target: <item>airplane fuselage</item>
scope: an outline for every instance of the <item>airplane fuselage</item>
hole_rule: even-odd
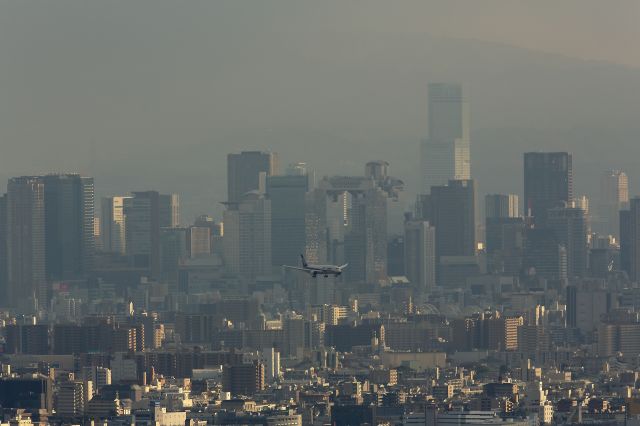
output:
[[[314,278],[319,275],[323,275],[325,277],[332,275],[337,277],[341,275],[345,267],[347,267],[347,264],[341,265],[320,265],[308,264],[305,260],[304,255],[301,254],[300,257],[302,261],[302,267],[294,266],[283,265],[284,268],[297,270],[302,271],[310,275]]]
[[[308,271],[308,273],[314,276],[319,275],[326,275],[324,276],[333,275],[337,276],[341,275],[342,271],[341,269],[333,265],[308,265],[304,268]]]

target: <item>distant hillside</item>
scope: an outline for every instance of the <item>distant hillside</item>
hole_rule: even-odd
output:
[[[270,149],[282,153],[283,162],[304,160],[317,169],[318,175],[338,173],[360,173],[367,159],[388,159],[392,173],[406,180],[409,192],[415,191],[419,141],[426,132],[427,83],[433,81],[460,81],[468,88],[472,111],[472,169],[481,190],[520,192],[522,152],[532,150],[568,150],[574,153],[578,193],[591,193],[602,170],[613,167],[626,169],[634,187],[640,156],[640,70],[604,63],[591,62],[476,41],[435,38],[417,34],[371,33],[314,33],[293,36],[276,31],[243,41],[231,51],[223,39],[191,40],[188,53],[179,45],[137,56],[131,53],[130,67],[113,77],[54,82],[46,90],[69,91],[65,84],[80,91],[71,111],[51,118],[57,125],[39,125],[53,143],[40,142],[37,159],[30,155],[35,137],[11,140],[20,156],[0,156],[0,172],[4,178],[20,169],[28,172],[51,169],[51,161],[61,161],[56,167],[69,169],[69,164],[88,164],[97,177],[98,190],[104,194],[147,188],[182,192],[186,218],[205,211],[220,212],[226,189],[226,153],[246,149]],[[0,123],[6,129],[15,124],[8,118]],[[46,113],[58,114],[54,104]],[[74,114],[95,114],[89,119]],[[130,49],[125,42],[117,49]]]

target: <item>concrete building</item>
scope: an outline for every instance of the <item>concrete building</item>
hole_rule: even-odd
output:
[[[223,376],[223,390],[229,392],[233,395],[242,395],[251,396],[265,388],[265,370],[264,365],[260,362],[254,362],[250,364],[228,365],[224,367]]]
[[[628,207],[629,199],[629,195],[628,178],[625,172],[618,170],[608,170],[601,175],[600,188],[600,195],[597,213],[596,230],[601,233],[607,235],[612,235],[619,239],[620,234],[619,211]]]
[[[338,264],[349,263],[349,267],[345,270],[345,278],[351,282],[364,282],[371,283],[386,279],[387,273],[387,193],[381,189],[373,178],[361,177],[335,176],[325,178],[319,182],[318,187],[309,193],[307,200],[307,253],[308,261],[314,263],[331,263]]]
[[[207,227],[199,227],[193,226],[186,229],[186,244],[189,256],[191,258],[205,257],[211,255],[211,230]]]
[[[60,384],[57,392],[56,409],[57,414],[62,417],[79,417],[84,415],[85,407],[86,404],[85,395],[84,383],[77,381],[71,381]]]
[[[259,192],[253,191],[244,195],[239,203],[227,203],[227,208],[224,213],[225,234],[223,239],[225,264],[229,272],[238,274],[248,279],[254,279],[260,275],[269,275],[272,271],[271,248],[271,201]]]
[[[405,233],[404,242],[405,274],[412,284],[422,293],[428,292],[434,288],[436,284],[436,230],[426,221],[407,221],[405,224]]]
[[[178,194],[160,194],[158,199],[159,219],[159,224],[161,228],[171,228],[180,226],[180,203]]]
[[[276,379],[281,376],[280,352],[276,350],[272,347],[263,349],[262,357],[262,361],[265,366],[265,377],[270,383]]]
[[[103,197],[101,203],[101,228],[102,250],[108,252],[116,253],[124,255],[126,252],[126,244],[125,211],[124,213],[125,200],[132,197],[116,196],[111,197]]]

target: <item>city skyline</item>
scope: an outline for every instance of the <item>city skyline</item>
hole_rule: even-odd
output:
[[[447,426],[640,425],[640,188],[636,187],[640,153],[640,59],[635,52],[640,7],[632,1],[565,0],[550,7],[542,2],[427,0],[310,3],[288,0],[253,3],[140,0],[125,2],[81,2],[67,0],[38,4],[25,0],[0,5],[0,371],[0,426],[126,425],[147,426],[261,425],[266,426]]]

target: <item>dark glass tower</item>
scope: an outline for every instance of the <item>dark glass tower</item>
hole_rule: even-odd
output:
[[[246,151],[239,154],[229,154],[227,158],[228,203],[236,203],[240,202],[245,194],[251,191],[260,190],[264,191],[264,187],[267,176],[278,175],[278,169],[277,156],[275,153],[255,151]]]
[[[535,225],[539,227],[546,225],[547,211],[552,208],[565,206],[573,199],[573,184],[572,155],[566,152],[541,153],[531,152],[524,154],[524,204],[525,216],[532,216]]]
[[[292,175],[290,176],[272,176],[267,178],[267,195],[271,202],[271,240],[272,262],[273,266],[294,265],[299,264],[299,255],[305,252],[306,239],[305,216],[305,200],[306,194],[309,189],[309,180],[307,175]]]
[[[629,203],[629,210],[620,210],[620,233],[621,265],[622,269],[628,273],[629,277],[632,281],[637,281],[640,276],[640,198],[634,196]]]
[[[48,279],[57,280],[78,279],[85,275],[92,267],[95,246],[94,233],[94,180],[90,177],[85,177],[75,174],[62,174],[43,176],[45,203],[45,235],[46,257],[46,274]]]

